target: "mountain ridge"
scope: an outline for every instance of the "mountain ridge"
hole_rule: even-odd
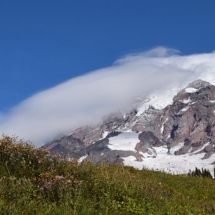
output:
[[[160,99],[155,97],[139,101],[139,105],[132,111],[128,113],[118,111],[104,118],[103,122],[96,126],[84,126],[76,129],[68,135],[52,141],[44,146],[45,149],[67,156],[70,159],[76,159],[80,161],[86,160],[95,163],[101,163],[105,162],[113,164],[128,165],[141,169],[143,168],[156,169],[169,172],[178,173],[184,173],[191,169],[204,167],[213,171],[215,156],[215,86],[203,80],[196,80],[180,91],[175,95],[169,105],[160,109],[153,105],[153,99]],[[183,165],[182,161],[191,162],[188,166],[181,168],[179,164]],[[168,101],[172,99],[167,97]]]

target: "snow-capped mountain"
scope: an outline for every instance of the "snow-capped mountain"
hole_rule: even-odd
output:
[[[171,91],[160,94],[149,96],[146,100],[139,97],[135,100],[135,108],[129,113],[118,111],[104,118],[102,123],[93,127],[89,126],[85,126],[78,128],[67,136],[56,139],[44,146],[47,150],[65,155],[70,159],[76,159],[80,162],[84,160],[90,161],[94,163],[100,163],[105,162],[133,166],[139,169],[146,168],[169,172],[177,174],[186,173],[196,167],[209,169],[212,173],[215,162],[215,86],[207,82],[200,80],[193,82],[176,94],[176,89],[171,89]]]

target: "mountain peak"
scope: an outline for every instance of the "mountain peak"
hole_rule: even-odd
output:
[[[198,89],[204,88],[213,85],[211,84],[210,83],[200,79],[196,80],[190,83],[187,87],[193,88],[191,87]]]
[[[68,136],[54,141],[43,147],[55,152],[67,155],[70,159],[87,160],[96,163],[108,162],[112,164],[129,165],[141,169],[144,167],[152,169],[157,169],[175,173],[185,173],[196,168],[207,168],[213,171],[215,158],[215,124],[214,120],[215,114],[215,86],[205,81],[199,79],[191,83],[185,88],[180,91],[173,99],[174,102],[163,108],[159,109],[153,107],[146,108],[140,113],[135,110],[129,113],[111,114],[104,119],[102,123],[94,127],[86,126],[77,129]],[[158,97],[150,99],[158,101],[163,99]]]

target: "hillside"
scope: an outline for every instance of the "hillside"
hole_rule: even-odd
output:
[[[214,203],[215,195],[215,183],[212,178],[190,177],[186,175],[173,175],[160,172],[156,172],[144,169],[140,171],[131,167],[125,167],[117,165],[93,165],[92,163],[84,162],[80,164],[76,162],[69,162],[55,155],[52,155],[42,149],[36,149],[28,143],[8,137],[3,137],[0,141],[0,214],[5,215],[16,215],[20,214],[24,215],[33,214],[61,215],[78,214],[130,214],[151,214],[155,215],[164,214],[178,215],[183,214],[204,215],[215,214],[215,207]]]

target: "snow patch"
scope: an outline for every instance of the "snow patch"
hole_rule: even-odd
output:
[[[170,134],[169,134],[166,139],[166,141],[169,137],[170,139]]]
[[[201,151],[207,146],[211,143],[209,142],[205,144],[201,147],[201,148],[193,152],[192,154],[195,154]]]
[[[136,116],[138,116],[142,114],[151,107],[153,107],[160,110],[173,103],[173,97],[177,94],[178,90],[178,88],[172,88],[171,90],[165,91],[161,93],[162,92],[156,92],[153,94],[149,95],[147,99],[143,100],[142,104],[137,108],[137,112]]]
[[[131,151],[135,151],[136,153],[135,147],[138,142],[140,142],[140,140],[138,138],[139,133],[128,131],[130,132],[125,132],[120,134],[117,136],[109,138],[109,143],[108,147],[113,150],[118,150]]]
[[[190,93],[194,93],[198,91],[198,89],[189,87],[190,88],[186,88],[185,91],[185,92]]]
[[[185,104],[187,104],[191,102],[190,96],[188,99],[181,100],[179,101]]]
[[[166,119],[163,123],[161,127],[161,130],[160,131],[162,135],[164,130],[164,125],[168,120],[168,118],[166,118]]]
[[[83,156],[78,159],[78,163],[80,163],[85,159],[86,159],[88,155],[84,155],[86,156]]]
[[[191,106],[187,106],[182,109],[181,110],[180,112],[186,112],[190,107]]]
[[[106,131],[102,134],[102,138],[100,139],[102,139],[106,138],[109,133],[110,132]]]
[[[182,142],[176,145],[177,146],[172,146],[170,150],[172,154],[173,154],[184,146],[184,142]]]

